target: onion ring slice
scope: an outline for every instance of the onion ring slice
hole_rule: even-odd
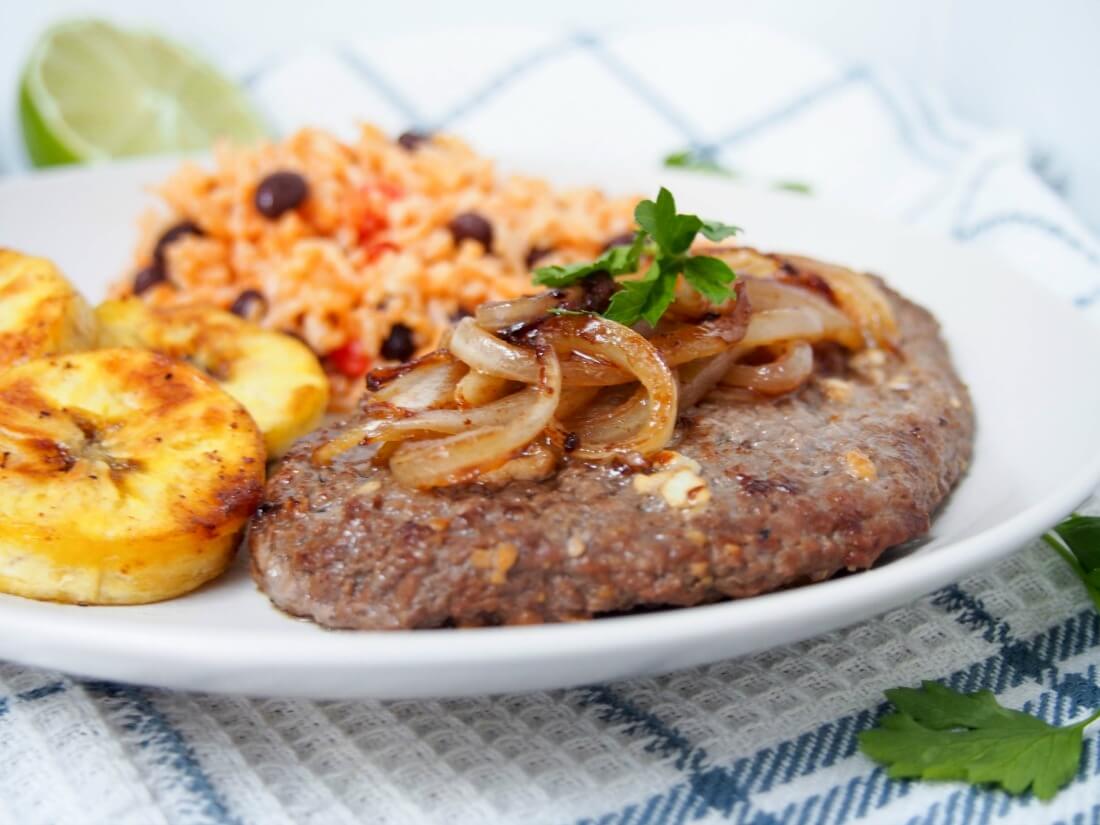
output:
[[[444,437],[403,443],[390,458],[390,470],[396,480],[405,486],[422,489],[451,485],[475,479],[478,475],[497,469],[521,452],[544,431],[551,422],[561,396],[562,374],[558,357],[551,347],[542,344],[535,350],[540,369],[538,385],[523,393],[530,399],[507,423],[469,429]]]
[[[786,344],[784,352],[775,361],[755,366],[737,364],[732,366],[722,378],[720,382],[727,386],[740,387],[768,396],[777,396],[792,391],[802,385],[812,375],[814,359],[812,346],[804,341],[791,341]]]
[[[599,317],[560,316],[544,324],[545,334],[553,338],[555,347],[566,346],[572,351],[582,352],[634,375],[642,387],[611,415],[593,414],[589,419],[582,415],[569,420],[565,425],[579,437],[579,444],[572,454],[581,459],[598,459],[627,452],[635,452],[648,455],[664,447],[674,432],[677,412],[677,385],[671,370],[651,343],[629,328]]]
[[[485,303],[478,308],[474,317],[478,325],[487,330],[499,330],[537,320],[546,316],[550,310],[570,302],[577,303],[583,298],[584,290],[578,286],[510,300]]]

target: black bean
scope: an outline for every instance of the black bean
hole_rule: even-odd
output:
[[[415,342],[412,330],[403,323],[397,322],[391,328],[381,347],[381,353],[385,359],[397,361],[407,361],[412,357],[415,351]]]
[[[153,262],[155,266],[163,270],[165,269],[167,247],[179,239],[190,235],[203,237],[204,233],[200,227],[193,221],[185,220],[170,227],[162,233],[153,250]]]
[[[588,276],[581,281],[585,291],[583,306],[584,310],[600,313],[604,312],[609,306],[611,298],[617,287],[615,281],[607,272],[599,271]]]
[[[612,248],[620,246],[628,246],[634,242],[636,233],[634,231],[630,231],[614,235],[606,241],[603,247],[603,252]]]
[[[267,175],[259,184],[254,195],[254,203],[257,210],[266,217],[273,219],[298,206],[305,200],[308,194],[308,187],[306,181],[300,174],[290,171],[279,171]]]
[[[471,239],[480,243],[487,252],[491,250],[493,237],[493,229],[489,221],[479,214],[474,212],[469,212],[456,215],[448,225],[456,244],[460,244],[463,240]]]
[[[430,140],[431,135],[427,133],[415,130],[408,130],[400,135],[397,139],[397,143],[406,150],[411,152],[416,150],[424,143]]]
[[[154,264],[141,269],[134,277],[132,290],[134,295],[140,295],[157,284],[166,281],[166,276],[163,269]]]
[[[264,295],[255,289],[248,289],[241,292],[229,308],[231,312],[249,321],[257,322],[267,313],[268,303]]]
[[[552,247],[533,246],[528,251],[525,257],[525,265],[528,270],[532,269],[538,261],[553,252]]]
[[[563,442],[563,448],[565,452],[573,452],[580,445],[580,440],[576,433],[572,432],[566,432]]]

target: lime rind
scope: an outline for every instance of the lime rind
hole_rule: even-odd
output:
[[[217,137],[247,144],[268,136],[262,122],[238,87],[187,50],[152,33],[122,31],[100,21],[75,21],[56,25],[43,34],[30,55],[20,88],[20,112],[26,149],[33,165],[43,166],[145,154],[206,149]]]
[[[24,143],[29,159],[34,166],[41,167],[79,162],[81,158],[56,137],[46,125],[36,106],[32,102],[25,82],[20,89],[19,107]]]

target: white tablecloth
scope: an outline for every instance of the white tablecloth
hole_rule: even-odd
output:
[[[1037,542],[999,565],[863,624],[766,653],[656,678],[529,695],[447,701],[325,702],[190,695],[79,679],[0,664],[0,823],[112,823],[575,822],[651,825],[703,820],[746,823],[949,822],[1100,822],[1097,738],[1089,733],[1079,777],[1050,804],[963,785],[895,782],[856,751],[856,736],[884,712],[882,690],[934,677],[960,690],[991,689],[1006,703],[1062,724],[1100,705],[1100,620],[1063,562]],[[846,202],[990,248],[1089,313],[1100,316],[1100,246],[1028,167],[1026,142],[1019,135],[988,132],[952,117],[932,93],[906,87],[869,66],[840,66],[806,45],[755,27],[694,25],[604,33],[498,29],[351,43],[343,48],[300,53],[241,78],[280,132],[308,122],[347,132],[356,119],[368,119],[396,132],[411,126],[458,131],[486,153],[565,154],[598,163],[652,162],[681,148],[706,152],[760,185],[792,180],[810,185],[813,197]]]

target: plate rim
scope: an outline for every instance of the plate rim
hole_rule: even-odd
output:
[[[296,647],[293,657],[285,657],[286,640],[276,629],[228,628],[218,631],[219,645],[209,646],[209,632],[197,633],[185,623],[145,627],[139,622],[119,622],[109,625],[82,621],[81,608],[22,600],[8,596],[0,597],[0,616],[9,632],[5,638],[26,631],[51,648],[50,655],[39,656],[20,649],[19,660],[42,666],[58,667],[57,660],[94,651],[113,656],[139,656],[151,669],[163,662],[201,667],[231,659],[237,668],[278,666],[285,673],[313,669],[416,668],[429,659],[434,665],[524,663],[577,653],[578,638],[583,638],[585,656],[620,652],[675,642],[691,643],[732,631],[748,633],[775,626],[782,617],[798,617],[797,602],[811,592],[818,603],[810,616],[829,616],[802,639],[909,602],[1023,547],[1092,494],[1100,483],[1100,440],[1096,451],[1049,493],[1003,521],[972,536],[944,544],[949,553],[914,554],[856,575],[742,599],[638,615],[607,617],[585,623],[475,628],[477,645],[454,645],[454,629],[335,631],[289,640]],[[636,178],[690,179],[693,187],[780,201],[800,209],[825,209],[842,214],[846,222],[859,221],[871,231],[877,228],[916,242],[935,245],[964,265],[967,258],[1000,265],[1014,288],[1025,288],[1029,299],[1042,304],[1040,313],[1054,312],[1100,355],[1100,333],[1079,311],[1010,264],[1002,264],[995,254],[924,230],[819,198],[809,206],[804,197],[731,181],[705,180],[681,171],[645,169]],[[194,156],[164,156],[18,176],[0,181],[0,200],[16,187],[35,186],[40,179],[63,185],[93,175],[123,173],[149,175]],[[52,607],[74,612],[43,623],[41,615]],[[0,640],[0,656],[16,647]],[[267,601],[266,595],[256,589],[252,597]]]

